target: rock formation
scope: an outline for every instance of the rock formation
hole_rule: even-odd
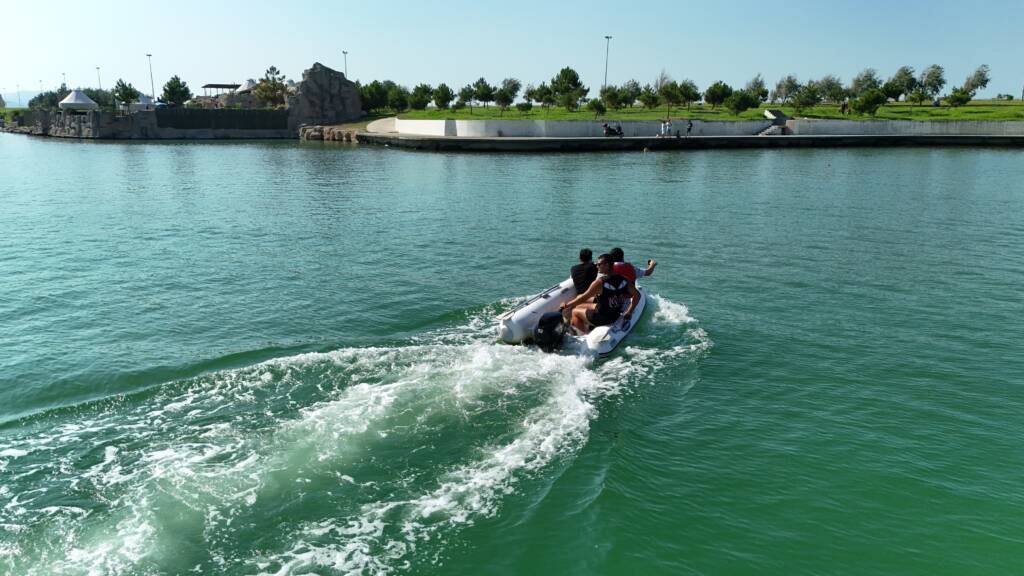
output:
[[[316,62],[311,68],[303,72],[302,81],[296,85],[295,93],[288,95],[289,128],[297,132],[300,125],[318,124],[327,125],[359,120],[361,114],[361,103],[356,85],[347,79],[344,74]]]

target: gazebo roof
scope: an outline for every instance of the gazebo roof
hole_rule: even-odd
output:
[[[90,110],[98,108],[98,104],[86,95],[81,90],[72,90],[58,105],[61,109],[78,110]]]
[[[220,84],[215,83],[211,84],[207,84],[202,86],[202,88],[207,89],[223,89],[234,90],[240,87],[240,84]]]

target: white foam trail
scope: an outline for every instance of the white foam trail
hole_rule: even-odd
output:
[[[90,510],[33,505],[31,494],[12,495],[0,486],[0,525],[9,535],[41,522],[67,541],[57,550],[21,542],[0,549],[0,569],[14,565],[23,574],[75,573],[132,574],[143,560],[174,556],[165,534],[171,529],[201,532],[217,569],[243,562],[249,572],[284,574],[326,568],[346,572],[386,574],[407,567],[423,544],[449,538],[459,527],[498,513],[505,498],[527,477],[541,473],[556,460],[569,458],[585,444],[600,400],[617,395],[680,357],[696,357],[712,344],[684,305],[651,295],[653,336],[643,336],[614,358],[594,364],[574,356],[543,354],[530,348],[495,345],[493,325],[500,308],[469,316],[466,325],[446,328],[415,338],[409,346],[348,349],[299,355],[194,378],[172,386],[135,406],[107,411],[30,436],[0,441],[0,473],[5,463],[19,459],[19,475],[57,478],[51,493],[90,490],[97,502]],[[235,524],[253,516],[259,503],[293,493],[311,478],[335,478],[360,507],[341,518],[306,519],[287,529],[291,543],[262,557],[232,559]],[[466,439],[465,453],[426,470],[383,468],[390,476],[366,481],[355,464],[372,458],[382,443],[393,441],[416,450],[430,450],[418,434],[458,435],[460,423],[503,418],[508,431]],[[78,472],[70,447],[88,445],[99,451],[92,464]],[[169,526],[162,509],[190,511]],[[37,560],[33,565],[11,563],[30,553]],[[52,452],[60,457],[31,460],[37,451]],[[654,347],[644,347],[645,338],[657,340]]]

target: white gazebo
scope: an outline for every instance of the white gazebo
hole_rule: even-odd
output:
[[[61,110],[79,111],[94,110],[98,108],[98,104],[80,90],[72,90],[58,105]]]

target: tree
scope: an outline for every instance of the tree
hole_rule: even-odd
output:
[[[689,111],[692,103],[699,101],[702,95],[694,81],[689,79],[686,79],[679,83],[679,89],[682,103],[684,103]]]
[[[652,86],[648,84],[643,87],[638,98],[641,103],[648,109],[654,109],[661,103],[658,95]]]
[[[570,67],[563,67],[558,74],[551,79],[550,86],[555,100],[561,105],[569,110],[576,110],[580,100],[586,96],[590,89],[583,85],[580,80],[578,73]]]
[[[421,83],[414,88],[408,99],[408,104],[411,109],[416,110],[425,110],[433,97],[433,87],[425,83]]]
[[[530,112],[533,106],[532,102],[527,101],[521,102],[516,104],[516,109],[523,115],[524,115]]]
[[[132,103],[137,101],[141,93],[129,83],[125,83],[122,79],[118,79],[112,92],[112,94],[115,100],[127,106]]]
[[[595,113],[595,119],[599,116],[605,114],[606,110],[605,106],[600,99],[591,99],[586,106],[587,110],[591,111]]]
[[[846,97],[847,93],[840,79],[833,75],[826,75],[816,82],[820,94],[824,99],[833,103],[838,103],[843,101]]]
[[[755,96],[762,102],[766,101],[769,94],[769,92],[760,73],[759,73],[748,82],[742,91]]]
[[[739,90],[732,93],[725,101],[725,105],[734,115],[738,115],[744,111],[753,108],[757,108],[761,102],[760,96],[743,90]]]
[[[617,110],[622,107],[622,97],[620,89],[612,85],[607,85],[600,90],[600,100],[609,108]]]
[[[792,98],[792,104],[798,113],[801,113],[807,109],[814,107],[821,102],[822,98],[818,83],[811,81],[800,88]]]
[[[626,107],[632,107],[639,97],[641,92],[641,88],[637,81],[632,79],[622,85],[619,91],[620,95],[620,103]]]
[[[470,84],[461,88],[458,94],[459,98],[459,107],[468,107],[472,115],[472,104],[475,97],[475,91],[474,86]]]
[[[360,92],[362,108],[367,112],[379,110],[387,106],[387,89],[380,81],[374,80],[368,85],[361,87]]]
[[[29,100],[28,105],[29,109],[36,110],[57,110],[59,104],[70,92],[63,83],[57,91],[48,91],[37,94],[36,96]]]
[[[187,101],[191,99],[193,95],[187,84],[181,80],[179,76],[175,75],[164,85],[162,95],[158,100],[171,106],[181,106]]]
[[[881,83],[877,76],[877,71],[873,68],[866,68],[856,75],[851,82],[849,90],[850,94],[855,98],[860,96],[866,91],[870,89],[880,89]]]
[[[542,83],[536,87],[534,94],[534,99],[541,104],[542,107],[546,110],[555,104],[556,99],[554,93],[547,83]]]
[[[447,109],[452,101],[455,97],[455,95],[451,88],[444,83],[441,83],[433,92],[433,99],[435,106],[439,109]]]
[[[511,95],[513,101],[517,97],[522,86],[521,82],[515,78],[507,78],[502,81],[500,90],[504,91]]]
[[[957,107],[965,105],[973,98],[973,91],[969,90],[966,85],[965,86],[952,88],[951,93],[945,99],[947,103],[952,107]]]
[[[285,82],[285,77],[275,66],[271,66],[266,70],[265,75],[257,84],[253,91],[254,96],[267,107],[272,107],[283,106],[285,102],[287,88]]]
[[[913,104],[921,105],[929,96],[923,86],[919,85],[912,91],[907,95],[906,99]],[[913,109],[913,106],[910,108]]]
[[[409,106],[410,93],[404,86],[392,85],[388,91],[387,99],[388,105],[395,113],[404,111]]]
[[[978,90],[983,89],[990,83],[990,70],[989,66],[983,64],[976,69],[965,81],[963,88],[971,93],[972,99]]]
[[[712,105],[712,109],[721,104],[732,94],[733,89],[722,81],[717,81],[706,89],[704,96],[706,102]]]
[[[495,101],[495,88],[491,85],[482,77],[481,77],[472,85],[474,90],[474,99],[483,104],[486,109],[487,103]]]
[[[855,113],[862,114],[867,114],[874,116],[878,108],[886,102],[886,97],[879,88],[871,88],[865,90],[860,96],[852,101],[851,107]]]
[[[933,64],[924,69],[921,74],[918,82],[923,88],[925,93],[934,98],[941,92],[946,83],[944,75],[944,70],[941,66]]]
[[[495,92],[495,101],[501,110],[501,115],[513,103],[520,89],[521,85],[520,81],[514,78],[506,78],[502,83],[501,87]]]
[[[770,96],[770,101],[785,104],[796,92],[799,88],[799,84],[795,75],[791,74],[784,77],[777,82],[774,91]]]
[[[917,86],[917,81],[914,75],[914,69],[909,66],[901,66],[885,84],[882,89],[889,97],[898,100],[901,95],[905,97],[911,93]],[[896,96],[892,96],[895,92]],[[888,85],[888,90],[885,89]]]
[[[660,91],[663,86],[673,80],[671,78],[663,68],[656,78],[653,86],[656,91]]]
[[[90,88],[85,88],[81,90],[91,99],[98,104],[99,108],[105,110],[112,110],[115,106],[113,97],[110,91]]]
[[[683,101],[683,99],[679,84],[674,81],[669,81],[662,84],[658,91],[659,98],[666,106],[666,118],[669,118],[671,114],[671,107],[674,105],[680,105]]]
[[[886,97],[895,101],[898,101],[903,91],[902,87],[891,79],[890,79],[881,86],[881,90]]]

